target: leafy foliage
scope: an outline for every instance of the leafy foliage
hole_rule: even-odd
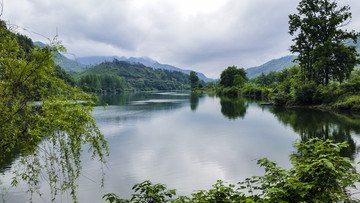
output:
[[[154,185],[149,181],[148,180],[141,183],[137,184],[134,185],[132,189],[136,192],[140,193],[138,194],[132,194],[132,196],[131,200],[121,199],[115,194],[112,193],[104,195],[103,198],[112,203],[112,202],[121,203],[131,202],[142,203],[150,203],[165,202],[169,202],[171,201],[167,198],[171,198],[176,195],[176,194],[175,190],[167,190],[165,185],[161,184],[156,184]]]
[[[37,47],[33,48],[19,44],[18,39],[15,34],[6,29],[6,26],[1,26],[0,31],[0,131],[0,162],[2,166],[8,154],[22,153],[18,166],[14,166],[14,175],[12,185],[16,186],[20,181],[27,183],[31,201],[33,194],[40,194],[39,186],[42,176],[49,184],[53,202],[56,196],[69,189],[73,201],[77,200],[76,192],[77,186],[76,181],[81,171],[81,164],[80,155],[84,144],[89,146],[94,158],[96,157],[104,164],[107,151],[107,144],[102,134],[97,127],[96,123],[91,114],[93,101],[92,96],[68,85],[56,75],[61,74],[60,70],[54,71],[55,64],[52,58],[54,51],[65,51],[59,42],[55,40],[52,45],[42,48]]]
[[[165,186],[161,184],[152,185],[150,181],[145,181],[134,186],[132,189],[141,194],[133,194],[131,200],[121,199],[114,194],[107,194],[103,196],[108,202],[153,202],[155,199],[159,202],[263,202],[331,202],[354,201],[348,189],[356,187],[354,183],[360,181],[360,174],[356,170],[349,159],[340,156],[340,149],[349,146],[345,143],[334,143],[329,140],[323,140],[316,137],[305,142],[297,142],[293,145],[297,148],[297,153],[290,155],[290,159],[294,168],[287,170],[280,167],[275,163],[265,158],[257,161],[258,165],[265,168],[265,175],[246,178],[243,182],[239,182],[237,187],[231,184],[225,185],[223,181],[218,181],[210,190],[201,190],[194,193],[190,196],[181,196],[175,199],[164,199],[170,198],[175,195],[175,190],[167,191]]]
[[[125,79],[116,75],[105,74],[101,75],[92,74],[88,74],[82,76],[79,81],[79,85],[84,91],[89,92],[95,92],[116,91],[120,91],[124,90],[126,86],[125,83]]]
[[[335,81],[341,82],[350,77],[350,74],[356,65],[360,63],[359,59],[357,59],[358,54],[354,46],[346,46],[344,43],[349,40],[351,40],[356,43],[359,33],[351,32],[341,29],[345,25],[351,20],[350,6],[338,7],[337,2],[330,0],[315,0],[317,1],[301,0],[297,8],[298,14],[289,15],[289,33],[297,36],[292,40],[296,43],[290,47],[290,51],[294,53],[299,53],[297,60],[301,68],[301,72],[304,79],[314,81],[318,84],[328,85],[331,79]]]
[[[238,69],[236,66],[230,66],[221,73],[220,78],[220,85],[222,85],[224,87],[230,87],[237,86],[241,87],[248,79],[245,71],[243,68]]]
[[[72,86],[73,88],[76,84],[76,83],[73,77],[63,69],[59,66],[58,65],[54,67],[54,76],[62,80],[68,85]]]
[[[198,87],[199,83],[199,79],[196,72],[192,71],[191,71],[189,76],[190,86],[192,90]]]

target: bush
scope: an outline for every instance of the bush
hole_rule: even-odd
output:
[[[349,83],[344,83],[340,86],[341,90],[342,88],[343,94],[359,94],[360,90],[360,77],[359,75],[355,75],[351,80],[351,82]]]
[[[350,96],[347,96],[341,99],[337,102],[334,105],[335,108],[342,110],[360,110],[360,96],[358,95],[354,95]]]
[[[234,86],[233,87],[221,88],[217,90],[217,94],[227,96],[238,96],[240,92],[239,88],[238,88]]]
[[[135,185],[134,185],[132,189],[136,191],[134,192],[139,192],[139,194],[132,194],[132,196],[131,200],[121,199],[115,194],[112,193],[106,194],[102,197],[104,198],[108,201],[112,203],[114,202],[116,203],[137,202],[152,203],[167,202],[171,201],[168,199],[173,197],[172,196],[176,195],[176,194],[175,190],[167,190],[166,186],[163,184],[157,184],[153,185],[150,181],[147,180],[143,182]]]
[[[245,96],[247,96],[259,98],[267,98],[269,95],[270,91],[271,90],[265,87],[259,87],[258,85],[251,83],[247,83],[241,90],[241,94]]]
[[[279,92],[275,94],[274,95],[273,100],[275,105],[278,106],[285,106],[289,101],[291,97],[290,98],[289,94],[287,94],[284,92]]]
[[[335,101],[339,96],[339,90],[337,85],[335,84],[331,84],[327,86],[319,85],[314,93],[313,98],[313,102],[316,104],[329,104]]]
[[[301,85],[297,85],[293,86],[294,90],[294,102],[297,104],[305,105],[314,104],[313,97],[315,93],[317,85],[313,82],[308,82],[308,83]]]

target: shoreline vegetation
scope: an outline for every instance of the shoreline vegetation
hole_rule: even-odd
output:
[[[315,81],[303,80],[300,66],[296,65],[288,69],[284,69],[280,72],[272,71],[266,75],[262,74],[256,78],[250,79],[245,76],[242,83],[237,83],[235,82],[228,86],[220,84],[222,80],[233,80],[236,75],[231,78],[222,77],[219,83],[208,83],[205,87],[191,89],[197,93],[206,93],[215,94],[221,96],[225,96],[234,97],[241,96],[259,99],[269,102],[273,102],[275,106],[281,106],[287,108],[306,108],[326,110],[339,111],[341,110],[360,111],[360,69],[356,68],[351,72],[348,79],[341,82],[337,81],[330,81],[328,85],[318,84]],[[222,72],[224,73],[230,69],[238,69],[235,67],[230,67]]]
[[[241,82],[234,82],[226,87],[220,83],[224,78],[218,82],[213,82],[205,83],[197,78],[196,73],[190,75],[188,80],[191,87],[192,92],[197,93],[215,94],[219,96],[237,97],[238,96],[253,98],[267,102],[273,102],[275,106],[280,106],[286,108],[304,108],[336,111],[347,110],[360,112],[360,69],[354,69],[348,79],[342,82],[331,81],[327,86],[320,84],[319,85],[312,81],[302,81],[300,67],[296,65],[288,69],[284,69],[280,72],[272,71],[267,74],[262,74],[256,78],[248,79],[245,72],[242,80],[237,79]],[[130,89],[112,90],[108,90],[93,92],[99,94],[118,93],[132,91],[147,91],[142,89]],[[236,70],[244,70],[233,66],[223,71],[224,72],[229,69]],[[232,72],[228,73],[234,76],[228,80],[233,80],[238,75]],[[190,90],[187,88],[175,88],[170,90]],[[75,80],[72,84],[76,84]]]
[[[306,106],[327,109],[360,111],[360,70],[355,68],[360,64],[360,56],[356,47],[360,34],[354,30],[348,31],[342,28],[351,21],[351,14],[349,6],[338,6],[337,1],[322,0],[324,1],[309,1],[301,0],[297,7],[298,13],[289,15],[289,35],[294,36],[293,40],[294,44],[290,47],[290,51],[298,56],[292,61],[298,64],[289,69],[285,69],[280,72],[273,71],[265,75],[264,72],[256,78],[251,80],[247,77],[244,69],[231,66],[226,69],[221,73],[219,84],[206,85],[210,89],[214,89],[218,95],[235,96],[248,96],[270,100],[277,106],[291,107],[292,106]]]

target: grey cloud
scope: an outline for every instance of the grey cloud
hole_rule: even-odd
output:
[[[278,0],[271,1],[261,0],[229,0],[216,10],[209,12],[190,13],[184,14],[185,11],[177,7],[182,2],[159,0],[148,1],[142,0],[81,0],[77,1],[67,0],[13,0],[5,2],[4,18],[12,22],[49,37],[54,36],[56,27],[58,28],[60,36],[69,51],[81,56],[88,55],[102,54],[125,56],[148,56],[160,62],[176,65],[182,68],[192,68],[216,78],[225,66],[236,65],[240,67],[249,67],[261,64],[273,58],[289,54],[288,50],[291,43],[291,37],[288,33],[288,15],[296,12],[298,1]],[[353,20],[349,28],[358,30],[360,15],[354,11],[360,10],[360,0],[344,0],[343,4],[349,4],[352,8]]]

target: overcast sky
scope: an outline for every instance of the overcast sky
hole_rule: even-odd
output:
[[[47,38],[53,38],[58,31],[59,38],[67,48],[69,58],[88,56],[115,56],[136,57],[147,56],[159,62],[176,66],[183,69],[189,69],[204,73],[207,77],[218,78],[222,70],[232,65],[247,68],[260,65],[272,59],[291,54],[288,50],[292,42],[292,38],[288,33],[288,15],[296,13],[298,0],[3,0],[3,13],[1,18],[13,27],[18,26],[17,31],[27,35],[35,41],[47,42]],[[350,5],[353,17],[348,29],[355,29],[360,32],[360,0],[338,0],[340,5]]]

